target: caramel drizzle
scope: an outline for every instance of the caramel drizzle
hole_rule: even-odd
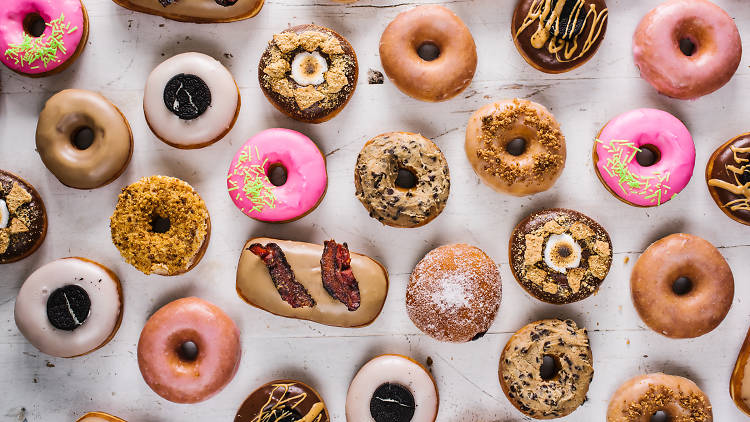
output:
[[[603,29],[608,17],[608,9],[606,8],[599,12],[596,11],[596,5],[590,4],[581,28],[585,28],[589,18],[593,16],[593,21],[585,41],[579,49],[578,36],[572,40],[558,39],[560,32],[560,15],[567,0],[559,0],[553,10],[551,4],[551,0],[533,0],[526,17],[516,33],[516,38],[527,28],[538,20],[539,24],[537,29],[531,38],[531,45],[537,49],[542,49],[546,43],[548,52],[555,55],[556,59],[561,63],[574,61],[579,59],[588,52],[602,35]],[[569,16],[568,23],[564,29],[562,36],[570,36],[575,30],[577,21],[586,3],[586,0],[578,0]],[[551,28],[554,22],[556,26],[555,33],[552,35]]]
[[[278,422],[294,415],[289,411],[282,408],[290,402],[291,404],[287,406],[295,410],[307,397],[307,393],[303,393],[287,398],[290,388],[296,384],[291,383],[289,384],[273,384],[274,389],[270,393],[266,402],[261,408],[260,413],[250,422]],[[320,401],[313,405],[309,412],[297,422],[322,422],[324,406]],[[274,402],[274,395],[280,389],[284,389],[280,398]],[[278,411],[278,414],[273,414]]]
[[[735,182],[734,184],[718,179],[710,179],[708,182],[709,186],[719,188],[740,196],[745,197],[727,202],[724,206],[728,208],[732,211],[750,211],[750,183],[741,184],[738,176],[744,174],[746,170],[750,169],[750,164],[742,164],[750,162],[750,159],[740,157],[739,154],[750,154],[750,147],[740,148],[734,146],[730,146],[733,156],[734,161],[737,166],[729,164],[725,164],[725,169],[733,175]]]

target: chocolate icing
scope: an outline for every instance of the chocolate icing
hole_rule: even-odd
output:
[[[743,224],[750,225],[750,174],[750,132],[730,140],[715,151],[707,165],[706,176],[709,191],[716,204],[730,217]]]
[[[259,421],[266,422],[296,422],[300,421],[309,422],[329,422],[329,416],[324,402],[315,390],[300,382],[289,380],[278,380],[267,383],[256,390],[243,402],[237,413],[233,422],[255,422]]]
[[[0,199],[7,202],[15,184],[30,195],[31,200],[22,204],[14,211],[10,209],[10,219],[7,228],[0,228],[0,248],[5,243],[4,238],[8,239],[7,249],[0,254],[0,264],[10,263],[21,259],[36,250],[45,238],[47,227],[47,217],[44,204],[38,192],[29,184],[21,178],[6,171],[0,170]],[[12,229],[20,223],[25,226],[25,230]]]

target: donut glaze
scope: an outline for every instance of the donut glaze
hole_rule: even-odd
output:
[[[195,297],[177,299],[162,307],[148,319],[142,331],[138,344],[138,363],[143,378],[152,390],[166,400],[178,403],[194,403],[206,400],[221,391],[233,378],[238,368],[241,355],[240,332],[231,318],[215,305]],[[193,342],[197,347],[197,357],[192,360],[184,359],[178,351],[185,342]]]
[[[98,412],[90,412],[84,415],[75,422],[127,422],[120,418],[110,415],[106,413],[96,411]]]
[[[265,384],[249,395],[237,412],[233,422],[281,422],[289,420],[304,422],[329,422],[329,416],[324,402],[317,391],[302,382],[290,380],[277,380]]]
[[[128,9],[159,16],[179,21],[201,23],[214,23],[231,22],[251,18],[258,14],[264,5],[264,0],[155,0],[112,0],[117,4]]]
[[[725,214],[736,221],[746,225],[750,225],[750,178],[750,133],[745,133],[726,142],[713,153],[707,164],[705,177],[711,197]]]
[[[593,158],[597,175],[606,188],[619,199],[631,205],[642,207],[651,207],[660,205],[670,200],[686,186],[692,177],[695,161],[695,148],[691,134],[681,121],[667,112],[654,109],[637,109],[622,114],[609,121],[600,132],[593,148]],[[636,159],[636,153],[645,147],[654,148],[658,151],[659,160],[649,167],[641,166]]]
[[[741,60],[742,50],[740,35],[733,19],[722,8],[707,0],[668,0],[650,11],[638,25],[633,38],[633,53],[635,64],[640,70],[641,76],[659,92],[670,97],[681,99],[694,99],[711,93],[719,89],[729,81],[737,69]],[[680,42],[687,39],[694,47],[690,55],[686,55],[680,48]]]
[[[295,220],[314,210],[321,201],[327,189],[327,175],[325,158],[312,140],[303,134],[289,129],[276,128],[265,130],[253,136],[240,148],[231,163],[227,178],[227,189],[232,200],[241,211],[250,217],[260,221],[277,223]],[[274,186],[269,179],[269,169],[277,165],[285,168],[287,176],[286,181],[282,186]]]
[[[0,61],[13,71],[29,76],[46,76],[63,70],[77,58],[85,47],[88,36],[88,17],[85,8],[80,0],[20,0],[16,1],[4,1],[0,7]],[[39,15],[46,24],[44,31],[39,37],[32,37],[24,27],[27,17]]]
[[[750,329],[747,334],[739,352],[732,374],[730,381],[730,394],[737,408],[750,417]]]
[[[48,223],[45,206],[41,197],[34,187],[18,176],[9,172],[0,170],[0,264],[12,263],[27,257],[36,251],[45,239]]]
[[[682,377],[669,375],[661,373],[654,373],[635,377],[629,380],[618,388],[611,398],[607,412],[607,422],[649,422],[654,414],[660,411],[665,413],[669,421],[713,422],[712,407],[708,398],[693,381]]]

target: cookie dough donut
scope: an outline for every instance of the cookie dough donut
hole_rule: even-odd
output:
[[[579,212],[566,209],[547,209],[533,213],[517,224],[510,238],[509,255],[511,269],[517,281],[529,294],[542,301],[554,304],[566,304],[582,300],[597,292],[608,273],[612,260],[612,245],[609,235],[603,227],[591,218]]]
[[[693,381],[679,376],[667,375],[659,372],[635,377],[620,386],[611,398],[607,412],[607,422],[649,422],[656,414],[662,414],[665,421],[713,422],[712,407],[708,398]]]
[[[430,373],[419,363],[407,357],[393,354],[388,354],[375,357],[363,366],[354,377],[348,389],[345,408],[347,422],[433,422],[437,419],[439,400],[437,387]]]
[[[4,2],[0,10],[0,61],[11,70],[25,76],[36,77],[48,76],[62,71],[76,60],[85,47],[89,31],[88,15],[84,6],[80,0],[20,0]]]
[[[705,176],[709,192],[714,201],[727,216],[740,223],[750,226],[750,133],[745,133],[726,142],[713,153],[707,164]]]
[[[524,196],[544,191],[552,187],[564,169],[566,158],[566,142],[559,125],[552,115],[544,106],[527,100],[511,99],[489,104],[479,109],[471,116],[466,130],[465,149],[467,157],[475,172],[483,182],[498,192],[519,196]]]
[[[27,257],[37,250],[44,240],[46,236],[48,221],[45,207],[41,197],[34,187],[18,176],[0,169],[0,264],[5,264],[15,262]]]
[[[440,5],[421,5],[401,13],[387,26],[380,39],[379,52],[384,71],[397,88],[406,94],[421,101],[436,102],[448,100],[462,92],[472,81],[477,65],[477,55],[474,40],[469,30],[460,18],[450,10]]]
[[[292,27],[274,35],[261,58],[258,69],[259,81],[263,92],[271,104],[282,113],[296,120],[309,123],[322,123],[334,117],[346,106],[354,93],[358,77],[358,62],[353,48],[345,38],[331,29],[316,25],[309,24]]]
[[[206,400],[221,391],[233,378],[238,368],[241,354],[240,331],[230,317],[215,305],[195,297],[177,299],[162,307],[149,318],[141,333],[137,349],[138,365],[144,380],[153,391],[166,400],[177,403],[196,403]]]
[[[329,422],[330,420],[326,406],[319,393],[311,387],[301,382],[292,380],[277,380],[265,384],[253,392],[243,403],[234,418],[234,422],[255,422],[264,421],[273,422],[278,421]]]
[[[730,380],[730,394],[737,408],[750,417],[750,329],[747,334],[739,352]]]
[[[264,5],[264,0],[134,0],[112,0],[117,4],[128,9],[159,16],[178,21],[200,23],[218,23],[231,22],[251,18],[258,14]]]
[[[65,186],[81,189],[93,189],[109,184],[120,176],[127,166],[131,158],[133,150],[133,138],[129,124],[119,109],[99,93],[76,89],[67,89],[56,94],[47,101],[39,117],[36,132],[36,149],[45,165]]]
[[[526,415],[535,419],[551,419],[567,416],[583,404],[594,374],[592,354],[586,328],[579,328],[573,320],[548,319],[534,322],[523,327],[512,336],[506,345],[500,358],[499,373],[501,387],[509,401],[520,411]]]
[[[365,144],[358,156],[354,173],[356,196],[371,216],[387,226],[406,228],[420,227],[430,222],[441,213],[447,202],[450,191],[450,175],[447,161],[438,146],[433,142],[419,134],[404,132],[391,132],[376,136]]]
[[[209,243],[211,228],[209,213],[203,200],[188,183],[176,178],[158,175],[144,178],[124,188],[119,196],[117,205],[110,219],[110,225],[112,241],[126,261],[140,271],[146,274],[152,273],[169,276],[182,274],[194,268],[202,258]]]
[[[518,0],[512,19],[511,31],[516,47],[526,62],[538,70],[548,73],[562,73],[575,69],[589,60],[596,52],[605,36],[608,20],[608,9],[605,0]]]
[[[121,284],[117,276],[108,268],[96,262],[84,258],[72,257],[55,260],[35,270],[24,282],[16,299],[14,311],[15,321],[19,330],[29,342],[41,352],[53,356],[67,358],[85,355],[104,346],[113,338],[119,327],[122,319],[123,301]]]
[[[492,325],[501,303],[502,287],[501,279],[497,265],[481,249],[465,244],[453,244],[439,247],[427,253],[412,271],[406,291],[406,306],[408,315],[418,329],[439,341],[464,342],[481,338]]]
[[[347,243],[340,244],[331,239],[322,245],[266,238],[254,238],[247,241],[240,256],[237,272],[236,289],[241,298],[251,305],[279,316],[308,320],[327,325],[342,327],[359,327],[368,325],[375,320],[382,310],[388,291],[388,273],[380,263],[364,255],[350,252]]]
[[[691,338],[698,337],[711,331],[719,325],[728,313],[734,297],[734,281],[731,269],[719,251],[709,242],[701,238],[690,234],[679,233],[670,235],[651,244],[637,261],[633,269],[630,282],[632,299],[638,313],[645,324],[654,331],[671,338]]]
[[[673,98],[682,99],[694,99],[712,93],[726,84],[736,72],[742,56],[742,46],[739,32],[733,19],[721,8],[708,0],[668,0],[653,9],[642,19],[635,32],[633,39],[633,53],[635,64],[640,70],[641,76],[660,93]]]
[[[654,109],[637,109],[622,114],[609,121],[600,131],[594,144],[592,155],[597,176],[608,191],[617,198],[630,205],[641,207],[651,207],[660,205],[670,200],[682,190],[691,179],[695,162],[695,147],[691,134],[681,121],[667,112]]]
[[[263,222],[281,223],[293,221],[303,217],[311,212],[319,205],[326,193],[328,180],[325,157],[311,139],[296,131],[280,128],[265,130],[253,136],[239,149],[230,166],[227,177],[227,188],[231,199],[240,210],[250,217]]]
[[[90,412],[84,415],[75,422],[127,422],[122,419],[103,412],[95,412]]]
[[[226,67],[212,57],[200,53],[190,52],[176,55],[158,65],[149,76],[145,85],[143,105],[147,123],[154,134],[162,141],[171,146],[182,149],[194,149],[206,147],[222,139],[232,128],[239,114],[241,100],[239,90],[232,75]]]

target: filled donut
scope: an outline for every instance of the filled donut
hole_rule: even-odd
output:
[[[707,164],[705,177],[711,197],[724,213],[734,220],[746,225],[750,225],[750,133],[745,133],[729,140],[715,151],[710,158]]]
[[[87,413],[77,420],[76,422],[127,422],[122,419],[103,412],[95,412],[91,412]]]
[[[101,95],[95,92],[75,89],[68,89],[55,94],[46,103],[39,117],[36,132],[36,148],[45,165],[64,185],[80,189],[93,189],[106,185],[119,177],[128,165],[133,151],[133,139],[129,124],[118,108]]]
[[[119,327],[122,319],[123,302],[121,285],[117,276],[105,266],[84,258],[73,257],[55,260],[35,270],[23,283],[16,299],[14,311],[15,320],[19,330],[29,342],[41,352],[52,356],[68,358],[87,354],[103,346],[113,338]]]
[[[326,405],[318,392],[311,387],[301,382],[292,380],[277,380],[265,384],[257,389],[247,397],[237,412],[233,422],[283,422],[287,421],[326,422],[330,421]]]
[[[679,376],[667,375],[659,372],[635,377],[620,386],[609,401],[606,422],[647,422],[657,417],[661,420],[670,421],[713,422],[712,405],[708,398],[693,381]]]
[[[730,394],[736,407],[750,417],[750,329],[747,334],[739,352],[730,380]]]
[[[18,261],[30,255],[37,250],[44,240],[46,236],[48,221],[45,207],[41,197],[34,187],[18,176],[9,172],[0,170],[0,265]]]
[[[117,5],[136,11],[159,16],[169,19],[186,22],[205,23],[216,23],[231,22],[251,18],[258,14],[264,5],[264,0],[113,0]]]

